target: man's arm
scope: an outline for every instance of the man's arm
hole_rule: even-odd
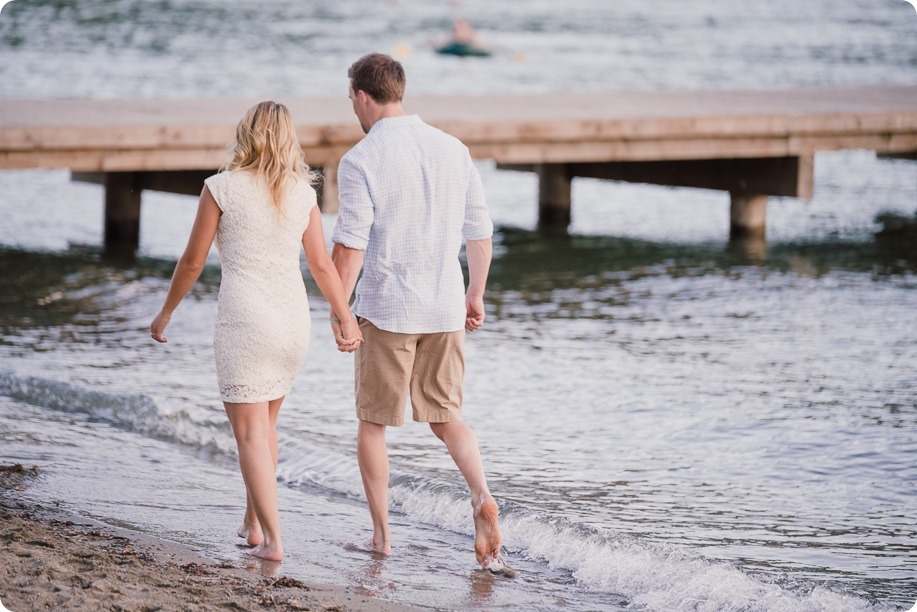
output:
[[[351,297],[362,266],[364,255],[363,251],[347,247],[339,243],[335,243],[332,252],[332,259],[343,286],[345,299],[349,303]],[[340,351],[347,352],[347,341],[343,334],[341,321],[333,308],[330,313],[332,330]]]
[[[374,220],[374,209],[365,175],[361,168],[350,160],[349,156],[345,155],[338,167],[338,182],[340,209],[332,238],[333,244],[332,259],[342,282],[345,298],[348,304],[353,293],[363,262],[365,250],[368,246],[371,228]],[[340,323],[333,308],[331,314],[332,329],[340,347],[343,341]]]
[[[469,283],[466,295],[466,323],[465,328],[469,331],[474,331],[480,328],[483,324],[485,316],[483,297],[492,257],[492,239],[488,238],[479,240],[467,240],[466,245],[466,255],[469,272]]]
[[[356,284],[362,266],[364,255],[364,251],[347,247],[339,243],[334,243],[332,254],[332,259],[339,275],[343,286],[345,299],[349,302]]]
[[[469,271],[469,283],[466,295],[466,330],[475,331],[481,327],[485,317],[483,297],[492,256],[492,244],[493,224],[489,216],[485,202],[483,186],[480,175],[469,154],[467,158],[468,176],[469,180],[466,194],[464,223],[462,233],[466,241],[466,255]]]

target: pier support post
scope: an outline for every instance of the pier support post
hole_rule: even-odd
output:
[[[339,210],[339,203],[338,188],[336,174],[337,169],[335,165],[329,164],[321,167],[321,173],[323,178],[322,183],[318,191],[318,201],[320,206],[320,210],[324,213],[337,213]]]
[[[104,247],[107,252],[133,253],[139,245],[141,190],[138,184],[137,173],[131,172],[110,172],[105,174]]]
[[[571,223],[571,186],[572,178],[567,164],[537,164],[535,169],[539,177],[539,216],[538,225],[543,228],[565,228]]]
[[[750,195],[731,192],[730,221],[730,239],[737,239],[752,238],[761,239],[765,238],[766,207],[767,195]]]

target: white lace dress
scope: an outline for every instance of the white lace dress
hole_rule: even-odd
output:
[[[300,264],[303,234],[308,224],[310,211],[316,204],[316,192],[304,180],[295,184],[285,202],[283,213],[270,200],[266,184],[247,171],[221,172],[206,179],[205,183],[222,211],[216,237],[222,268],[214,341],[217,375],[222,402],[253,403],[269,401],[286,395],[305,360],[310,340],[310,312]]]

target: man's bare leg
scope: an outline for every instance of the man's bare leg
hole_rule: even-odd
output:
[[[263,559],[280,561],[283,557],[277,499],[276,475],[271,448],[269,402],[250,404],[224,403],[226,411],[229,418],[238,447],[240,467],[253,510],[263,533],[263,541],[251,551],[252,555]]]
[[[361,420],[359,424],[357,443],[358,461],[373,524],[372,548],[375,552],[387,555],[392,554],[388,522],[388,500],[389,464],[385,439],[385,426]]]
[[[246,509],[242,524],[237,531],[237,535],[246,540],[250,546],[257,546],[263,542],[263,534],[252,504],[251,496],[246,485]],[[275,473],[278,461],[277,419],[284,397],[271,401],[268,405],[270,427],[269,441]]]
[[[476,437],[472,430],[462,422],[450,422],[448,423],[431,423],[430,427],[434,434],[445,443],[452,458],[467,482],[472,495],[473,514],[476,534],[475,543],[476,560],[486,567],[500,555],[501,538],[498,517],[498,507],[488,489],[484,470]]]

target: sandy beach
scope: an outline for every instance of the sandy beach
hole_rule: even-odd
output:
[[[65,515],[52,509],[25,502],[16,493],[28,485],[29,480],[39,475],[37,469],[16,466],[0,466],[0,595],[3,607],[12,612],[55,609],[136,610],[194,610],[257,609],[342,611],[347,610],[408,610],[413,608],[359,595],[351,588],[337,585],[309,584],[284,576],[280,564],[252,562],[251,566],[243,567],[207,558],[188,548],[144,534],[99,523],[82,517]]]

